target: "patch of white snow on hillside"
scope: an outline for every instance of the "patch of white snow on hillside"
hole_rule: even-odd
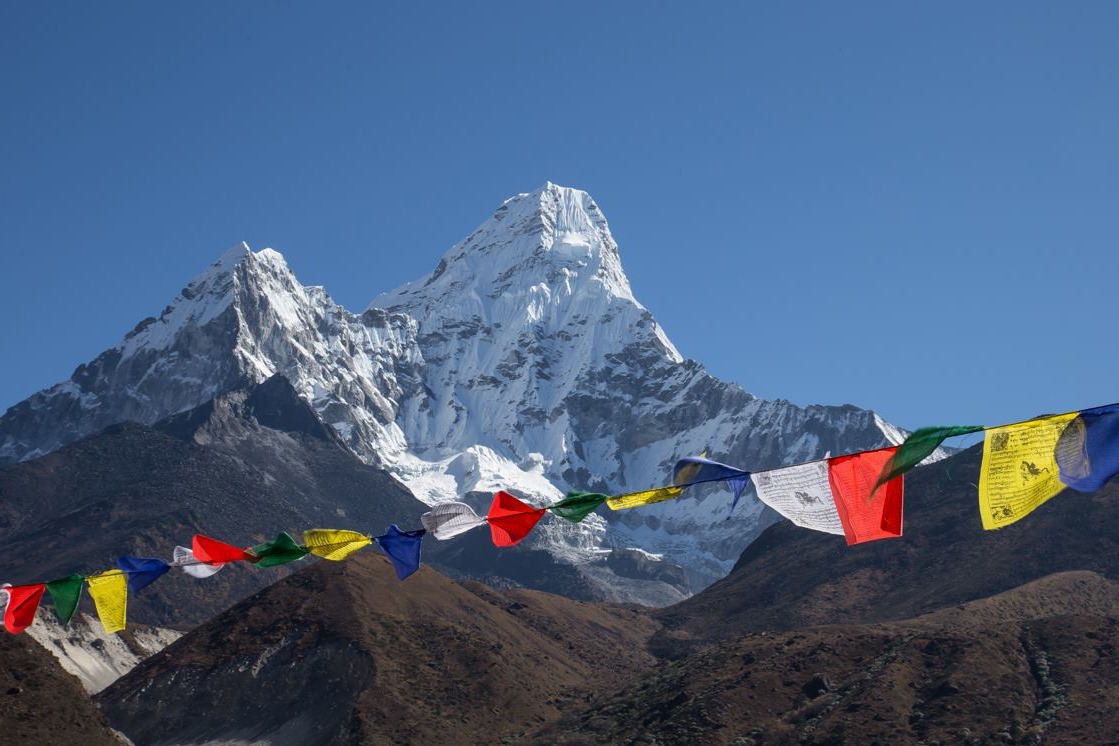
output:
[[[544,475],[542,457],[529,458],[521,465],[485,446],[473,446],[463,451],[439,460],[427,460],[406,454],[393,465],[399,477],[418,499],[429,505],[460,499],[463,494],[470,492],[495,492],[508,489],[534,504],[547,504],[562,499],[563,495]]]
[[[51,609],[44,607],[38,610],[35,622],[26,632],[56,657],[63,669],[78,678],[88,693],[94,694],[103,690],[142,661],[178,639],[182,633],[162,628],[133,629],[131,633],[140,652],[129,647],[119,635],[105,633],[99,622],[84,614],[76,614],[69,625],[63,627]]]

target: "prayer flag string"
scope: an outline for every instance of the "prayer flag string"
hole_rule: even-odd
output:
[[[550,506],[536,507],[503,490],[496,493],[485,517],[464,501],[438,502],[420,517],[422,528],[403,532],[395,523],[379,536],[346,529],[307,529],[301,545],[286,531],[271,540],[244,549],[197,533],[188,547],[175,546],[170,561],[147,557],[120,556],[113,568],[91,575],[73,574],[47,582],[0,586],[0,609],[7,632],[20,633],[32,624],[44,593],[48,592],[58,618],[65,625],[73,618],[85,586],[107,633],[118,632],[126,627],[128,592],[138,593],[177,566],[196,579],[211,577],[229,563],[246,562],[262,569],[299,561],[311,555],[338,562],[374,543],[402,582],[419,570],[422,540],[427,535],[445,541],[487,524],[495,547],[512,547],[525,540],[547,511],[576,524],[603,505],[617,511],[678,498],[690,487],[725,482],[732,492],[731,511],[751,482],[760,501],[800,527],[843,536],[849,545],[902,536],[904,474],[929,458],[949,438],[981,432],[985,434],[978,490],[982,527],[992,531],[1020,520],[1067,487],[1080,492],[1095,491],[1119,472],[1119,403],[994,426],[977,425],[918,428],[901,444],[771,468],[746,471],[700,456],[680,459],[674,466],[670,485],[617,495],[572,491]]]

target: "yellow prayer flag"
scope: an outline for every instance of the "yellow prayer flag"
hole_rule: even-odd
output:
[[[606,503],[612,510],[619,510],[632,508],[655,503],[675,498],[683,493],[683,488],[677,487],[662,487],[649,490],[641,491],[608,498]]]
[[[304,532],[304,545],[311,553],[329,560],[343,560],[371,543],[371,538],[358,532],[349,530],[317,529],[312,529]]]
[[[125,574],[116,568],[88,577],[89,593],[94,602],[99,617],[106,633],[114,633],[124,630],[126,626],[127,592],[127,582]]]
[[[1065,486],[1060,480],[1055,452],[1057,444],[1066,427],[1078,414],[1074,412],[1035,419],[1023,423],[988,429],[985,439],[979,485],[979,499],[983,527],[987,530],[997,529],[1014,523],[1063,490]]]

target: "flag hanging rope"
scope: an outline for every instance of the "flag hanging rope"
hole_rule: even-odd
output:
[[[270,540],[244,549],[197,533],[189,547],[175,546],[170,560],[122,555],[114,568],[91,575],[72,574],[45,583],[0,586],[0,605],[6,631],[17,634],[29,627],[46,592],[62,624],[71,622],[85,585],[107,633],[118,632],[126,627],[128,592],[140,592],[176,566],[198,580],[212,576],[229,563],[246,562],[264,569],[299,561],[310,555],[339,562],[374,542],[401,581],[413,575],[420,566],[422,538],[429,534],[438,540],[450,539],[487,524],[495,546],[511,548],[525,539],[547,511],[577,524],[603,504],[616,511],[679,498],[690,487],[725,482],[732,489],[732,510],[751,481],[760,501],[800,527],[843,536],[850,545],[902,535],[904,475],[930,456],[949,438],[981,432],[985,433],[978,491],[982,527],[995,530],[1020,520],[1066,487],[1085,493],[1098,489],[1119,471],[1119,407],[1119,403],[1065,413],[1046,415],[997,426],[926,427],[915,431],[901,444],[748,472],[701,456],[680,459],[673,468],[672,484],[619,495],[573,491],[551,505],[537,508],[504,491],[497,491],[486,515],[481,517],[468,503],[454,501],[438,503],[420,517],[423,528],[403,532],[395,523],[379,536],[346,529],[307,529],[300,545],[285,531]]]

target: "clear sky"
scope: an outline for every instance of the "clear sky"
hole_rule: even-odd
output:
[[[508,196],[551,182],[588,189],[608,216],[635,292],[684,353],[761,397],[870,406],[902,426],[1000,422],[1119,399],[1119,356],[1112,327],[1119,250],[1119,3],[988,2],[932,3],[289,3],[283,2],[109,3],[0,1],[0,410],[54,382],[117,341],[142,318],[157,314],[186,282],[238,240],[282,251],[304,284],[322,284],[341,303],[358,311],[380,292],[422,275]]]

